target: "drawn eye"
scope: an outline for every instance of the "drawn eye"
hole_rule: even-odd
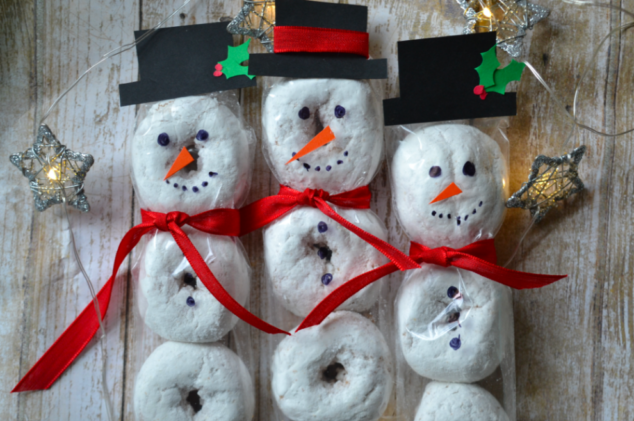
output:
[[[334,113],[336,118],[342,118],[344,117],[346,113],[346,109],[342,106],[338,105],[335,108]]]
[[[474,164],[472,162],[468,161],[464,164],[463,169],[463,173],[464,175],[473,177],[474,176],[476,172],[476,168]]]
[[[169,137],[167,133],[162,133],[158,135],[157,141],[159,145],[163,146],[167,146],[170,142],[170,141]]]
[[[310,111],[308,107],[304,107],[299,111],[298,115],[301,119],[305,120],[309,118],[310,116]]]
[[[431,166],[429,173],[430,177],[435,178],[440,176],[442,172],[440,167],[438,166],[433,166],[432,168]]]
[[[207,131],[203,130],[199,130],[196,136],[196,139],[200,141],[206,141],[209,137],[209,135]]]

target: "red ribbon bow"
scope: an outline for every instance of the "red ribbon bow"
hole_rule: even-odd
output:
[[[456,250],[448,247],[430,248],[414,242],[410,244],[410,256],[418,263],[435,264],[444,267],[452,266],[458,268],[468,270],[491,280],[516,289],[523,289],[538,288],[548,285],[568,276],[566,275],[546,275],[526,273],[509,269],[496,265],[497,258],[493,238],[476,242]],[[389,263],[353,278],[336,289],[319,303],[303,321],[297,329],[297,331],[320,324],[330,313],[359,291],[373,282],[396,271],[397,267],[393,263]]]
[[[245,235],[270,223],[298,206],[310,206],[318,209],[327,216],[334,220],[373,246],[383,254],[401,270],[420,268],[420,266],[406,255],[391,245],[351,223],[339,215],[328,203],[329,202],[335,205],[355,209],[370,209],[371,193],[367,185],[350,191],[334,195],[320,189],[307,189],[301,192],[282,185],[278,194],[261,199],[239,210],[241,223],[240,236]]]
[[[365,58],[369,58],[369,34],[366,32],[340,29],[308,27],[300,26],[276,26],[274,29],[274,53],[300,52],[321,53],[346,53],[364,56]]]
[[[236,316],[255,327],[268,333],[290,334],[263,321],[251,313],[233,299],[217,280],[182,228],[186,224],[204,233],[229,236],[238,236],[240,232],[239,211],[234,209],[215,209],[192,216],[179,212],[160,213],[141,210],[142,223],[130,229],[123,238],[118,248],[111,277],[97,294],[102,318],[104,318],[108,308],[114,284],[119,267],[144,235],[155,229],[170,232],[202,283],[217,300]],[[95,308],[92,301],[79,315],[12,390],[14,392],[48,389],[83,350],[98,330],[99,324]]]

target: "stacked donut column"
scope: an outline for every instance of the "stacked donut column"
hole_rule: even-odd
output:
[[[265,95],[263,107],[264,151],[271,168],[280,183],[295,190],[320,189],[332,195],[342,193],[367,185],[375,174],[383,153],[383,134],[380,101],[368,82],[337,79],[285,79],[272,86]],[[367,311],[376,303],[380,292],[379,282],[364,288],[317,326],[294,333],[281,342],[274,353],[272,367],[272,392],[281,411],[293,421],[321,419],[335,421],[374,421],[379,419],[385,410],[392,390],[392,360],[386,341],[376,326],[357,312]],[[288,310],[298,316],[304,317],[323,299],[335,289],[354,277],[387,263],[387,259],[372,246],[315,208],[303,206],[289,212],[266,228],[263,235],[267,275],[277,300]],[[335,208],[336,212],[351,223],[383,240],[387,240],[387,232],[375,213],[369,210]],[[336,138],[306,155],[293,159],[312,139],[328,127]]]
[[[244,364],[236,354],[218,342],[236,325],[237,318],[215,299],[200,281],[169,232],[158,232],[149,241],[142,255],[139,279],[139,309],[147,327],[167,341],[154,350],[144,363],[136,379],[134,397],[135,413],[138,421],[209,419],[227,421],[250,421],[254,413],[254,394],[251,378]],[[238,104],[229,94],[182,98],[154,104],[138,124],[133,143],[133,176],[136,191],[143,209],[164,213],[178,211],[193,215],[216,208],[233,208],[239,206],[247,193],[250,167],[249,134],[242,124],[235,110],[227,104]],[[243,306],[248,297],[250,284],[248,264],[237,239],[204,233],[185,226],[184,230],[217,279],[235,300]],[[185,147],[195,161],[165,179],[174,161]]]
[[[510,289],[467,270],[426,264],[422,268],[407,273],[397,296],[396,315],[400,348],[408,365],[418,374],[433,381],[427,385],[416,415],[415,421],[435,420],[449,421],[467,419],[471,420],[508,421],[508,417],[501,405],[487,390],[473,384],[492,375],[513,354],[513,317]],[[391,167],[396,207],[401,224],[412,241],[431,248],[446,247],[458,249],[478,241],[493,238],[504,220],[506,165],[499,145],[491,138],[474,127],[455,124],[444,124],[413,131],[400,142]]]

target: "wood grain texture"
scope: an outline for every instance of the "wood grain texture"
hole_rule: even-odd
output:
[[[518,86],[518,116],[510,119],[511,189],[516,190],[526,178],[534,156],[563,154],[579,143],[589,146],[580,171],[587,190],[554,210],[528,234],[511,265],[514,269],[547,273],[568,273],[571,277],[545,289],[514,292],[518,420],[634,420],[634,375],[632,347],[634,334],[634,134],[612,139],[578,131],[567,148],[562,145],[570,127],[549,95],[528,72]],[[34,211],[26,180],[6,161],[10,154],[30,147],[40,117],[54,98],[102,54],[132,39],[132,30],[149,28],[183,2],[179,1],[93,0],[0,0],[0,146],[6,199],[2,203],[2,271],[7,275],[0,285],[0,420],[106,420],[98,383],[99,349],[93,343],[49,391],[15,395],[8,394],[18,380],[89,301],[89,293],[70,252],[68,231],[60,208],[41,213]],[[137,80],[135,55],[129,51],[97,68],[64,99],[46,122],[68,147],[97,157],[85,186],[93,209],[89,214],[72,213],[73,230],[80,243],[80,255],[94,283],[101,286],[108,277],[116,248],[125,231],[139,219],[129,175],[130,141],[135,125],[135,107],[119,109],[117,83]],[[613,28],[632,20],[606,9],[580,9],[555,0],[539,0],[553,12],[527,36],[524,57],[536,67],[567,104],[596,43]],[[350,0],[345,3],[369,5],[371,56],[388,58],[390,77],[383,87],[386,98],[398,95],[396,41],[461,33],[463,21],[459,7],[452,1]],[[614,37],[604,46],[586,79],[578,106],[578,115],[589,126],[612,133],[634,126],[634,29]],[[133,269],[121,269],[107,320],[108,380],[119,420],[133,420],[132,391],[134,377],[148,353],[161,342],[143,329],[134,307]],[[270,395],[269,357],[278,340],[241,326],[225,340],[249,365],[256,385],[256,420],[267,421],[280,419]],[[264,80],[257,87],[240,92],[245,119],[254,129],[258,139],[249,201],[275,193],[278,187],[265,162],[260,148],[260,109]],[[260,231],[242,239],[253,269],[250,309],[258,315],[279,317],[279,322],[293,323],[279,312],[264,277]],[[391,243],[405,250],[407,242],[393,211],[385,162],[371,185],[373,197],[372,207],[388,227]],[[242,4],[237,0],[216,0],[189,5],[169,25],[203,23],[234,16]],[[527,212],[511,209],[496,241],[501,263],[509,258],[529,220]],[[391,334],[393,300],[402,276],[394,275],[383,283],[383,299],[370,314],[385,334]],[[422,380],[405,367],[399,371],[399,394],[414,402],[422,394]],[[396,412],[393,400],[385,419],[411,420],[411,412]],[[634,0],[612,1],[615,5],[634,11]]]

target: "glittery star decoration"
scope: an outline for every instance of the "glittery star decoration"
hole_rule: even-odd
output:
[[[505,205],[509,208],[529,209],[536,223],[542,220],[548,211],[557,205],[558,201],[564,200],[570,196],[584,189],[584,185],[578,174],[578,166],[586,150],[586,146],[580,146],[567,155],[552,158],[542,155],[538,156],[533,163],[530,175],[527,182],[523,184],[521,188],[509,198]]]
[[[530,3],[526,0],[457,0],[464,12],[464,16],[467,21],[463,32],[467,34],[497,31],[497,45],[513,57],[517,57],[521,54],[523,39],[528,29],[532,29],[535,24],[549,15],[549,10],[541,6]]]
[[[17,153],[10,156],[10,161],[21,170],[22,174],[28,178],[30,189],[33,193],[36,209],[41,212],[54,205],[63,203],[65,199],[67,203],[81,211],[87,212],[91,209],[84,192],[84,178],[95,160],[91,155],[74,152],[68,149],[58,141],[47,125],[40,125],[38,134],[33,146],[23,153]]]
[[[231,34],[238,35],[244,35],[257,38],[269,53],[273,53],[273,35],[275,23],[275,1],[253,1],[245,0],[244,5],[236,17],[228,24],[227,29]]]

